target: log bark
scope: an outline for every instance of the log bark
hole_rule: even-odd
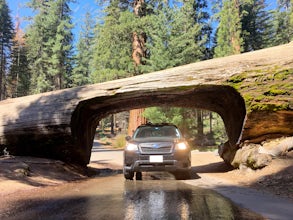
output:
[[[245,104],[241,94],[231,87],[225,85],[227,80],[233,75],[262,68],[273,68],[281,66],[293,67],[293,44],[285,45],[249,53],[195,63],[152,73],[114,81],[52,92],[1,101],[0,106],[0,154],[5,148],[11,154],[36,156],[59,159],[63,161],[84,165],[89,162],[93,140],[97,124],[102,118],[111,114],[132,109],[153,106],[168,106],[200,108],[216,112],[222,117],[229,140],[224,151],[233,157],[238,149],[238,143],[241,137],[246,113]],[[224,159],[229,162],[232,157]]]

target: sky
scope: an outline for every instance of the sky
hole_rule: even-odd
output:
[[[74,25],[75,26],[73,31],[74,37],[74,41],[77,41],[78,35],[85,13],[85,12],[89,11],[93,16],[97,14],[98,12],[98,6],[96,2],[96,0],[75,0],[76,2],[77,3],[72,3],[71,2],[70,7],[72,11],[72,21]],[[21,19],[21,28],[25,30],[26,27],[28,26],[29,22],[26,18],[33,15],[33,14],[32,10],[26,7],[27,2],[29,2],[29,0],[6,0],[6,1],[11,12],[10,14],[15,23],[16,17],[18,14]]]
[[[89,11],[93,16],[97,15],[99,11],[99,8],[96,2],[96,0],[76,0],[76,3],[71,3],[70,7],[72,11],[72,21],[75,26],[73,30],[74,38],[75,43],[78,39],[78,35],[85,13],[85,12]],[[21,28],[25,30],[25,28],[29,23],[30,22],[24,18],[32,15],[32,11],[25,6],[28,1],[29,3],[29,0],[6,0],[6,1],[11,12],[11,16],[15,22],[15,20],[17,15],[17,13],[21,19],[22,17],[21,24]],[[266,1],[269,6],[274,8],[276,4],[277,0],[266,0]]]

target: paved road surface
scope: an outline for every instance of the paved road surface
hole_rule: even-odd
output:
[[[101,145],[95,140],[93,144],[92,152],[90,160],[91,163],[97,163],[104,164],[102,163],[112,164],[116,165],[122,168],[123,160],[123,151],[121,150],[113,150],[105,148]]]

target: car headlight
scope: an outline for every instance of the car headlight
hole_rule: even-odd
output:
[[[183,142],[177,144],[177,149],[180,150],[186,150],[187,149],[187,145]]]
[[[128,143],[126,147],[126,150],[129,151],[134,151],[138,150],[138,145],[130,143]]]

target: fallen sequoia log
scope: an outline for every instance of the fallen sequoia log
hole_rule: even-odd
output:
[[[95,130],[100,120],[107,115],[132,109],[153,106],[170,106],[200,108],[216,112],[221,116],[224,122],[228,140],[222,149],[222,156],[225,161],[231,163],[239,146],[246,116],[246,109],[244,100],[240,93],[226,83],[229,78],[243,72],[258,69],[265,65],[266,68],[285,65],[293,65],[293,52],[292,44],[285,45],[244,54],[204,61],[170,69],[119,80],[85,86],[6,100],[0,102],[0,153],[5,150],[14,155],[25,155],[59,159],[63,161],[81,165],[85,165],[89,163]]]

